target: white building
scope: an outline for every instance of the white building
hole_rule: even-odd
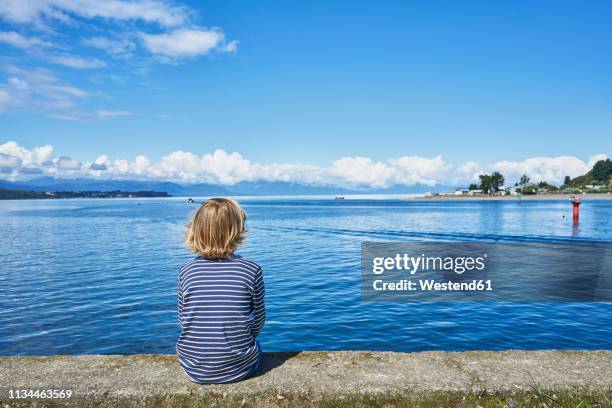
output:
[[[507,187],[506,190],[507,193],[513,196],[517,196],[519,188],[514,186],[510,186],[512,187]]]

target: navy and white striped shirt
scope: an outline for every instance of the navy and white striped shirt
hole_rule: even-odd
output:
[[[181,267],[178,279],[178,308],[181,333],[176,348],[180,364],[190,379],[197,383],[224,383],[242,380],[255,372],[259,364],[261,351],[256,338],[265,322],[264,283],[261,268],[255,263],[238,256],[232,256],[224,260],[211,260],[199,257]]]

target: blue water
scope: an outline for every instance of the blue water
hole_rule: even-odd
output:
[[[393,350],[397,351],[499,349],[612,349],[612,303],[368,303],[360,301],[360,242],[364,240],[423,241],[551,241],[592,240],[612,241],[612,201],[587,201],[581,205],[580,227],[571,226],[571,208],[567,201],[515,202],[430,202],[309,199],[241,199],[248,214],[249,238],[240,253],[259,262],[265,271],[268,322],[260,337],[264,350]],[[0,355],[111,353],[173,353],[178,333],[175,286],[178,267],[193,256],[182,246],[183,227],[196,206],[177,199],[147,199],[103,200],[0,201],[0,259]]]

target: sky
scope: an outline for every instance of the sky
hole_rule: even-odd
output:
[[[261,180],[377,187],[394,185],[470,183],[482,172],[501,170],[511,182],[526,172],[532,179],[559,183],[565,175],[576,176],[588,171],[594,162],[612,154],[612,2],[521,1],[503,2],[477,1],[299,1],[31,0],[3,0],[0,4],[0,179],[18,180],[46,175],[60,177],[132,178],[228,184]]]

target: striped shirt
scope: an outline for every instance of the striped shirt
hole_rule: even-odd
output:
[[[181,332],[176,348],[180,364],[191,381],[198,383],[223,383],[241,380],[254,373],[259,365],[261,350],[256,338],[265,322],[264,283],[261,268],[255,263],[238,256],[233,256],[225,260],[211,260],[199,257],[181,267],[178,278],[178,309]]]

